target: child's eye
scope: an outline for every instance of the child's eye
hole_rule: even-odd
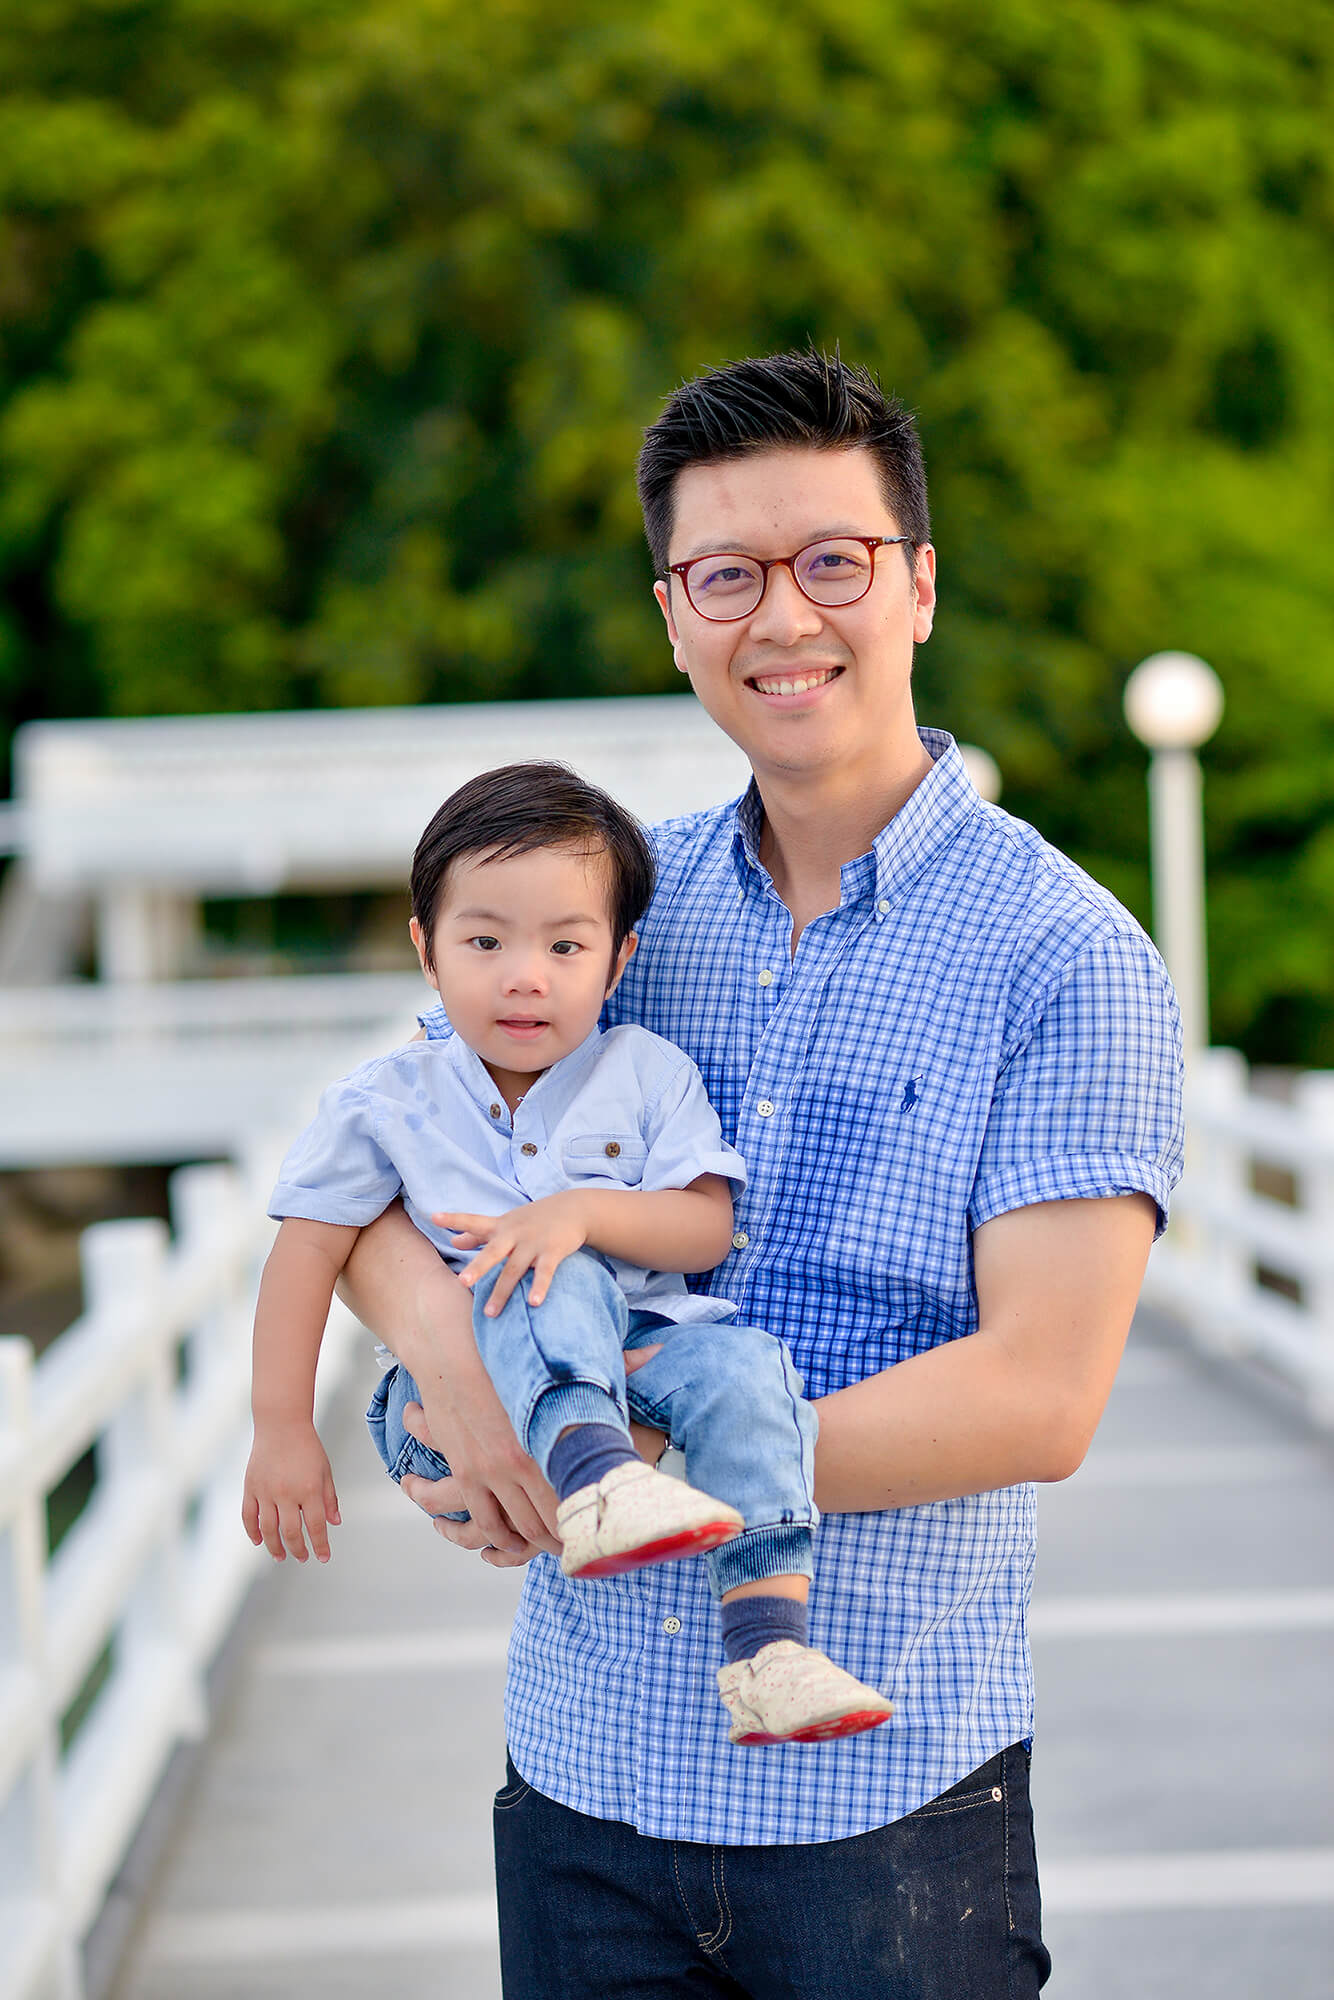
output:
[[[469,939],[468,943],[481,951],[494,951],[500,948],[498,940],[491,936],[478,936]]]
[[[581,948],[577,941],[561,940],[554,943],[551,948],[554,953],[563,956],[575,955]]]

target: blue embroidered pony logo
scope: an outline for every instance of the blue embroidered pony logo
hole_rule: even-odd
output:
[[[909,1112],[919,1100],[919,1085],[924,1079],[924,1071],[913,1077],[905,1084],[900,1108],[900,1112]]]

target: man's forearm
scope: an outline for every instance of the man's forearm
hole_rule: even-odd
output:
[[[395,1202],[372,1224],[360,1232],[336,1289],[354,1314],[415,1376],[439,1363],[439,1334],[455,1324],[457,1282],[431,1243],[412,1223],[400,1203]]]
[[[816,1499],[824,1512],[861,1512],[921,1504],[1022,1483],[1065,1478],[1078,1461],[1031,1382],[1021,1380],[1012,1360],[985,1331],[932,1349],[817,1401],[820,1427],[816,1458]]]
[[[1079,1466],[1105,1406],[1129,1329],[1153,1236],[1156,1208],[1148,1195],[1132,1195],[1036,1204],[998,1216],[978,1229],[973,1241],[980,1327],[821,1400],[816,1469],[818,1504],[827,1511],[868,1511],[949,1499],[1024,1482],[1062,1480]]]

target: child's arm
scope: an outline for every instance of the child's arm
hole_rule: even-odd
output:
[[[242,1518],[247,1536],[281,1562],[289,1551],[298,1562],[307,1561],[306,1533],[318,1561],[330,1559],[327,1524],[339,1524],[340,1517],[331,1468],[312,1421],[316,1366],[334,1286],[359,1232],[356,1228],[289,1217],[281,1225],[261,1280],[254,1327],[252,1401],[254,1441],[245,1477]]]
[[[693,1272],[711,1269],[723,1258],[731,1241],[733,1209],[729,1183],[720,1176],[705,1173],[681,1190],[565,1190],[492,1218],[460,1213],[437,1214],[431,1219],[454,1232],[459,1249],[479,1248],[480,1253],[459,1276],[470,1287],[496,1266],[505,1265],[486,1307],[487,1317],[497,1315],[526,1271],[535,1271],[530,1301],[535,1307],[544,1300],[552,1275],[564,1257],[585,1246],[651,1270]]]

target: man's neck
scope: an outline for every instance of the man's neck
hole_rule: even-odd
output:
[[[914,736],[915,753],[878,774],[879,781],[868,787],[860,777],[856,785],[781,773],[756,774],[764,811],[758,854],[793,917],[792,952],[806,924],[840,903],[842,865],[865,854],[932,768],[932,758]]]

